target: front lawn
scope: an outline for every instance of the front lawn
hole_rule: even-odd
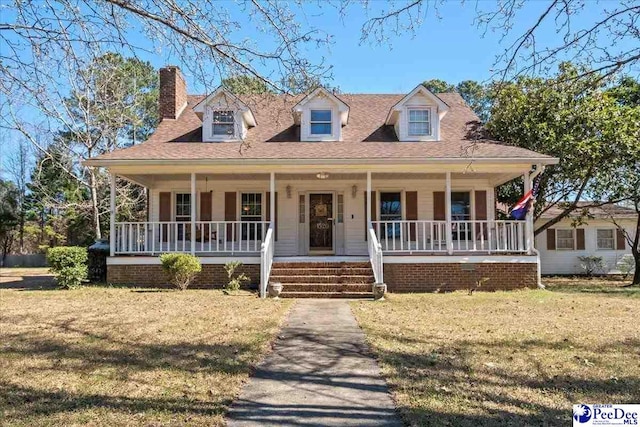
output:
[[[225,408],[239,392],[242,384],[268,347],[290,305],[290,301],[260,300],[253,295],[225,296],[220,292],[211,290],[163,291],[100,288],[86,288],[71,291],[45,290],[36,291],[0,289],[0,425],[103,425],[108,426],[151,425],[222,425]]]
[[[636,289],[623,294],[607,293],[585,293],[536,290],[492,293],[408,294],[390,295],[385,302],[352,302],[352,308],[378,358],[404,420],[409,424],[419,426],[570,425],[573,403],[640,403],[640,328],[637,323],[640,312],[640,292]]]

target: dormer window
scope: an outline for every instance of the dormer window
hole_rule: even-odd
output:
[[[306,96],[295,105],[292,109],[295,124],[300,126],[300,140],[306,142],[315,142],[342,141],[342,127],[346,125],[348,121],[349,111],[349,106],[340,99],[333,93],[321,87],[319,87]]]
[[[332,135],[332,110],[310,110],[310,135]]]
[[[203,141],[212,142],[228,142],[244,140],[249,128],[256,126],[256,120],[250,108],[235,95],[228,91],[224,87],[220,87],[193,107],[193,110],[203,122],[202,127],[202,135]]]
[[[399,141],[415,142],[426,141],[440,141],[440,124],[450,107],[436,95],[430,92],[426,87],[419,85],[413,90],[394,105],[390,110],[384,124],[393,126],[395,132]]]
[[[229,110],[224,111],[213,111],[212,118],[212,136],[227,136],[232,137],[235,133],[235,129],[234,112]]]
[[[430,109],[409,109],[408,111],[409,115],[408,120],[408,135],[411,136],[418,136],[418,137],[431,135],[431,113]]]

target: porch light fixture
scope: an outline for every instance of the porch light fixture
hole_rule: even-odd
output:
[[[327,179],[329,176],[330,175],[326,172],[320,172],[316,175],[318,179]]]
[[[286,188],[286,195],[288,199],[290,199],[292,195],[292,189],[291,185],[287,185]]]
[[[352,198],[356,198],[357,196],[358,191],[358,187],[357,185],[353,185],[351,189],[352,191]]]

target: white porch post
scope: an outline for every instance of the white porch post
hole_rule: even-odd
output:
[[[270,207],[270,226],[274,224],[275,224],[275,214],[276,210],[275,201],[275,172],[271,172],[270,175],[270,201],[269,199]]]
[[[367,228],[371,227],[372,219],[371,215],[372,197],[372,190],[371,173],[369,170],[367,173],[367,203],[366,216]]]
[[[446,237],[447,253],[452,256],[453,252],[452,226],[451,203],[451,172],[446,172],[445,195],[445,208],[446,230]]]
[[[197,210],[196,195],[196,173],[191,173],[191,225],[190,224],[191,231],[190,235],[191,245],[191,254],[195,256],[196,240],[196,214]]]
[[[114,173],[110,173],[110,231],[109,235],[110,243],[110,255],[112,258],[115,254],[115,231],[116,209],[116,176]]]
[[[533,233],[533,209],[528,209],[525,219],[525,243],[528,256],[532,254],[533,247],[532,243]],[[532,189],[531,188],[532,183],[531,178],[529,171],[528,171],[523,175],[524,187],[524,192],[525,194]]]

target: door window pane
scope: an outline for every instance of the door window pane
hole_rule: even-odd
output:
[[[300,196],[299,194],[299,223],[305,223],[305,195],[301,194]]]
[[[337,197],[337,222],[339,223],[343,223],[344,221],[344,196],[340,193]]]

